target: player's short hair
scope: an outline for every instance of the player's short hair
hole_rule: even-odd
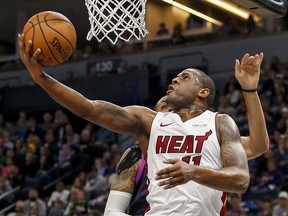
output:
[[[195,68],[191,68],[190,70],[196,71],[198,75],[198,78],[201,84],[201,87],[204,88],[208,88],[210,92],[207,98],[206,97],[206,101],[208,108],[214,102],[215,96],[215,92],[216,92],[215,88],[215,84],[213,80],[204,72],[200,70]]]

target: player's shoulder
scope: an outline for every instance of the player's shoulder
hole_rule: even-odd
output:
[[[230,115],[223,113],[219,114],[221,113],[217,113],[216,116],[216,120],[218,124],[222,124],[232,122],[234,121],[232,117]]]
[[[232,137],[233,138],[237,138],[239,134],[239,138],[240,140],[240,136],[238,127],[236,123],[231,116],[230,116],[226,114],[218,114],[216,120],[216,128],[218,139],[219,140],[220,140],[222,146],[223,140],[225,140],[231,142]]]

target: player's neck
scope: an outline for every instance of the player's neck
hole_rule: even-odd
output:
[[[185,108],[175,112],[176,113],[179,115],[183,122],[187,121],[188,120],[196,117],[202,114],[205,110],[203,109],[197,108],[199,107],[195,107],[192,109]]]

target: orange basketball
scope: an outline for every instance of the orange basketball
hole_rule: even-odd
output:
[[[49,11],[45,11],[37,14],[33,16],[28,20],[23,29],[24,39],[25,45],[31,39],[33,44],[32,48],[32,52],[39,48],[42,50],[38,58],[39,63],[45,66],[50,66],[57,65],[69,59],[73,52],[76,46],[77,37],[75,28],[68,18],[62,14],[57,12]]]

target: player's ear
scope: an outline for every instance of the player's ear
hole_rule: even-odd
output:
[[[209,96],[210,92],[211,91],[207,88],[203,88],[199,91],[198,96],[200,96],[202,98],[207,98]]]

